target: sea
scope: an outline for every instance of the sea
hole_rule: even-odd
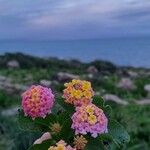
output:
[[[60,59],[77,59],[83,62],[90,62],[96,60],[102,60],[109,61],[117,65],[122,66],[128,66],[139,67],[150,68],[150,38],[146,37],[148,38],[116,38],[108,39],[76,40],[70,40],[42,41],[27,41],[23,40],[15,41],[0,41],[0,54],[3,54],[7,52],[13,53],[15,52],[19,52],[36,56],[43,57],[56,57]]]

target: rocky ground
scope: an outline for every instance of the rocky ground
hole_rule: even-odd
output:
[[[17,53],[18,54],[6,54],[0,57],[0,150],[6,149],[7,150],[11,149],[15,146],[14,150],[17,150],[17,145],[19,148],[18,150],[26,149],[21,145],[25,139],[22,139],[22,143],[16,143],[15,137],[20,135],[15,132],[22,134],[18,128],[16,121],[16,114],[21,102],[20,94],[32,84],[40,84],[44,86],[51,87],[55,92],[58,96],[62,93],[63,87],[64,82],[70,81],[72,79],[83,79],[91,81],[94,90],[96,91],[95,94],[103,97],[106,102],[112,106],[114,112],[112,115],[118,119],[118,121],[122,122],[129,132],[131,136],[131,141],[125,149],[134,150],[141,150],[139,149],[147,150],[150,146],[150,137],[149,139],[150,131],[150,122],[149,118],[150,114],[150,70],[142,68],[122,67],[116,66],[112,63],[101,61],[96,61],[86,64],[80,62],[76,60],[71,60],[67,61],[63,60],[59,60],[56,58],[45,58],[47,59],[38,58]]]

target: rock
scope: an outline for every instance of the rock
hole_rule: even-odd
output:
[[[43,79],[44,80],[40,80],[40,84],[47,87],[50,87],[52,83],[51,81]]]
[[[13,107],[8,109],[2,110],[1,115],[4,116],[15,116],[18,112],[19,107],[15,106],[17,107]]]
[[[87,78],[89,79],[93,79],[93,74],[87,74]]]
[[[148,93],[148,97],[150,97],[150,84],[148,84],[144,86],[144,90]]]
[[[19,92],[17,91],[21,92],[27,89],[29,87],[21,84],[15,83],[14,84],[11,78],[0,76],[0,88],[1,90],[5,90],[7,92],[11,94],[14,93],[16,93],[16,91]]]
[[[100,96],[101,94],[98,90],[97,92],[96,90],[95,95]]]
[[[150,84],[148,84],[144,86],[144,90],[148,92],[150,92]]]
[[[12,60],[7,62],[7,67],[9,68],[16,69],[14,68],[19,68],[20,67],[19,62],[15,60]]]
[[[101,91],[97,91],[96,90],[95,95],[100,96],[105,94],[106,92],[106,90],[104,89],[99,90]]]
[[[132,78],[137,78],[138,77],[138,73],[133,71],[128,71],[128,75]]]
[[[94,66],[89,66],[87,70],[88,73],[94,74],[98,73],[98,69]]]
[[[7,78],[4,76],[0,76],[0,81],[5,81]]]
[[[29,87],[21,84],[14,84],[13,86],[16,90],[20,91],[24,91]]]
[[[103,96],[104,100],[107,101],[112,101],[118,104],[124,105],[128,105],[128,102],[125,101],[121,99],[117,96],[112,94],[106,94],[104,95]]]
[[[150,105],[150,99],[141,99],[143,100],[139,100],[135,102],[136,104],[143,105]]]
[[[125,90],[132,90],[136,89],[136,87],[133,82],[130,78],[122,78],[118,84],[117,83],[117,87],[121,88]]]
[[[52,83],[54,85],[59,85],[59,82],[57,80],[53,80]]]
[[[63,82],[68,81],[74,79],[79,79],[79,76],[77,75],[72,74],[63,72],[59,72],[57,75],[57,80]]]

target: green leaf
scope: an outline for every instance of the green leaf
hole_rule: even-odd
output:
[[[110,134],[106,133],[102,134],[101,133],[98,137],[99,139],[103,141],[108,141],[106,142],[111,141],[112,141],[112,136]]]
[[[31,146],[28,150],[48,150],[49,147],[55,144],[56,143],[52,140],[47,140],[45,141],[40,144],[36,144]]]
[[[18,119],[19,125],[22,130],[41,131],[48,131],[49,129],[50,124],[58,121],[57,120],[57,119],[55,115],[51,114],[48,115],[44,118],[37,118],[34,120],[29,117],[24,115],[23,111],[19,111]]]
[[[94,96],[93,100],[93,104],[94,104],[98,107],[102,109],[103,109],[104,112],[107,117],[110,118],[111,116],[112,110],[110,106],[105,104],[105,102],[102,97],[98,96]]]
[[[62,129],[60,133],[60,137],[66,141],[66,142],[70,142],[69,139],[72,138],[73,138],[74,134],[74,132],[72,128],[71,127],[72,122],[70,118],[66,119],[68,120],[65,120],[62,126]]]
[[[60,124],[62,124],[67,120],[70,118],[70,114],[66,111],[62,112],[62,113],[57,115],[57,119]]]
[[[87,146],[86,144],[85,150],[104,150],[105,149],[103,144],[101,140],[98,138],[89,137],[85,139],[89,140],[88,141]]]
[[[69,115],[73,114],[73,113],[75,110],[74,106],[70,104],[65,103],[63,98],[59,97],[57,98],[57,102],[62,108],[63,106],[63,109],[67,111],[69,113],[71,114]]]
[[[111,118],[112,109],[111,106],[107,105],[105,105],[103,109],[105,114],[107,117],[107,118]]]
[[[23,130],[38,131],[40,131],[40,129],[38,125],[34,123],[32,119],[28,117],[24,116],[24,115],[23,111],[19,111],[18,119],[19,127]]]
[[[102,109],[103,109],[104,105],[104,99],[103,101],[102,97],[98,96],[94,96],[92,103],[96,105],[98,107]]]
[[[125,130],[123,126],[116,121],[114,120],[110,120],[108,124],[108,133],[112,136],[113,140],[116,144],[120,146],[124,145],[124,144],[129,142],[130,141],[130,137],[126,130]]]
[[[54,123],[59,123],[61,127],[61,131],[58,133],[52,134],[53,139],[57,140],[58,141],[62,139],[63,139],[67,142],[68,140],[70,143],[69,139],[72,135],[73,138],[73,130],[71,128],[72,121],[71,120],[69,113],[65,111],[66,112],[62,112],[62,113],[57,115],[57,122]]]

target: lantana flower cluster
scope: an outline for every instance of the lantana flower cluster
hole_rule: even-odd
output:
[[[73,79],[72,82],[66,83],[65,86],[66,87],[63,92],[63,98],[64,98],[66,103],[72,104],[76,106],[80,106],[84,104],[89,104],[92,100],[93,95],[94,97],[94,93],[91,86],[91,83],[87,81],[85,81]]]
[[[38,86],[33,85],[33,86],[26,91],[22,94],[22,107],[26,116],[29,116],[33,118],[31,119],[35,119],[37,117],[44,117],[42,118],[46,117],[47,114],[50,113],[54,103],[54,96],[51,89],[49,89],[49,88],[38,85]]]
[[[76,108],[76,112],[73,114],[72,119],[73,123],[72,124],[72,128],[75,129],[75,133],[78,134],[82,134],[84,135],[90,132],[93,137],[97,137],[98,134],[106,133],[107,131],[107,124],[108,122],[106,117],[102,109],[99,108],[93,104],[90,104],[86,106],[85,105]]]
[[[76,150],[76,148],[71,147],[71,146],[66,144],[62,139],[61,142],[60,140],[57,144],[56,142],[56,146],[49,146],[51,147],[47,150]]]

